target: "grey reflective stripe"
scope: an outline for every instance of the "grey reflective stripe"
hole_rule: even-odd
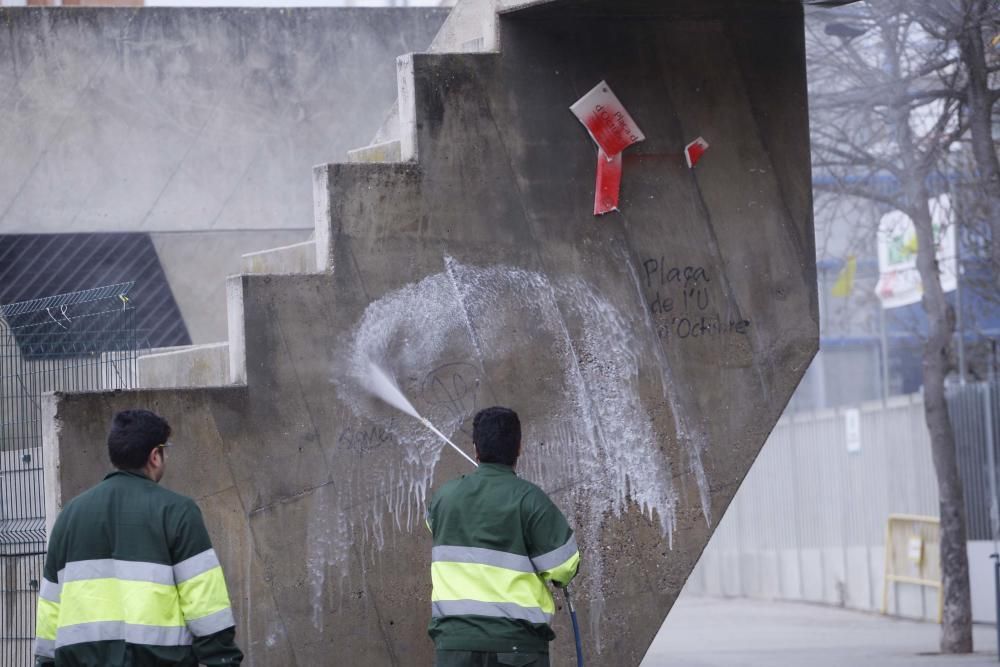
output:
[[[232,609],[228,607],[227,608],[200,618],[187,621],[187,627],[194,636],[198,637],[202,637],[213,634],[222,630],[235,626],[235,622]]]
[[[435,546],[432,550],[432,562],[456,562],[489,565],[527,573],[535,573],[535,569],[528,557],[501,551],[475,547],[449,546]]]
[[[220,566],[220,564],[214,549],[208,549],[173,566],[173,571],[174,581],[179,584],[203,573]]]
[[[525,607],[512,603],[486,602],[471,600],[454,600],[442,601],[432,601],[432,617],[475,615],[520,620],[541,624],[548,623],[553,616],[536,607]]]
[[[564,545],[552,551],[535,557],[531,559],[538,572],[544,572],[555,568],[569,560],[578,550],[574,534]]]
[[[135,644],[166,646],[186,646],[192,643],[192,635],[185,626],[155,626],[132,624],[116,621],[104,621],[65,626],[58,629],[55,644],[56,648],[88,642],[120,640]]]
[[[76,561],[67,563],[64,569],[60,571],[58,576],[60,584],[75,581],[94,579],[113,579],[137,581],[168,585],[174,585],[173,569],[168,565],[146,562],[109,559]]]
[[[35,640],[34,655],[46,658],[54,658],[55,652],[55,640],[36,638]]]
[[[60,603],[61,597],[61,584],[51,582],[43,577],[39,593],[39,598],[55,603]]]

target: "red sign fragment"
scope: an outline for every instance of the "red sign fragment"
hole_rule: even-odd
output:
[[[621,152],[610,158],[599,147],[597,159],[597,172],[595,190],[594,215],[602,215],[618,209],[620,189],[622,174],[622,157]]]
[[[613,157],[619,154],[627,147],[646,138],[605,81],[600,83],[569,108],[585,126],[593,139],[607,156]]]
[[[685,147],[685,156],[688,167],[693,168],[701,158],[709,147],[709,143],[703,138],[699,136]]]

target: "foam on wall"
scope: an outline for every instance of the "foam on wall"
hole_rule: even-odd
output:
[[[508,266],[472,267],[445,256],[444,270],[372,301],[342,347],[341,361],[331,374],[340,400],[351,407],[356,418],[372,422],[380,437],[391,437],[398,447],[397,463],[384,472],[378,503],[350,513],[361,525],[368,552],[381,550],[387,540],[381,515],[391,516],[394,530],[408,532],[421,525],[435,467],[446,445],[414,419],[371,398],[365,389],[371,363],[387,370],[421,413],[471,454],[471,433],[462,428],[491,392],[484,369],[523,354],[543,337],[560,366],[559,376],[540,379],[552,407],[544,420],[523,424],[525,449],[518,468],[521,475],[547,490],[572,488],[572,503],[563,506],[573,525],[587,527],[579,537],[584,549],[597,549],[604,513],[624,514],[630,500],[658,522],[669,543],[676,526],[678,496],[672,484],[676,464],[664,457],[639,394],[640,343],[634,332],[639,328],[594,287],[576,276],[551,280],[542,274]],[[331,559],[345,572],[351,529],[323,524],[309,558]],[[435,368],[460,365],[451,386],[420,386],[421,378],[443,383]],[[592,559],[586,576],[595,578],[593,605],[600,605],[600,559]],[[488,400],[514,406],[524,397],[491,395]],[[350,494],[332,503],[348,512],[356,503]],[[326,577],[313,563],[315,589]],[[687,463],[704,478],[697,455]],[[581,335],[572,337],[566,323],[571,320]]]

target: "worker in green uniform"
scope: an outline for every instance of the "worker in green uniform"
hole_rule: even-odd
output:
[[[235,625],[224,575],[195,501],[158,486],[164,474],[170,426],[163,418],[146,410],[129,410],[115,414],[107,442],[111,462],[117,469],[96,486],[65,504],[51,532],[37,608],[35,666],[182,667],[236,665],[244,658],[235,643]]]
[[[436,646],[436,667],[493,667],[501,665],[524,667],[549,667],[548,645],[555,636],[549,624],[556,607],[546,582],[565,587],[577,573],[580,557],[574,535],[562,513],[540,488],[516,476],[514,468],[521,451],[521,426],[517,414],[508,408],[495,407],[482,410],[474,417],[473,436],[479,468],[473,473],[448,482],[436,493],[429,506],[427,522],[433,536],[432,565],[432,615],[428,631]]]

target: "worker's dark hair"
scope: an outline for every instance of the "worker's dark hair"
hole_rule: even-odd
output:
[[[521,427],[519,417],[515,411],[503,407],[491,407],[479,411],[474,417],[473,428],[473,439],[480,462],[485,463],[497,463],[512,466],[516,463],[521,439]]]
[[[166,443],[171,433],[171,428],[165,419],[148,410],[126,410],[117,413],[113,419],[107,442],[110,460],[115,467],[124,470],[137,470],[144,467],[153,448]]]

